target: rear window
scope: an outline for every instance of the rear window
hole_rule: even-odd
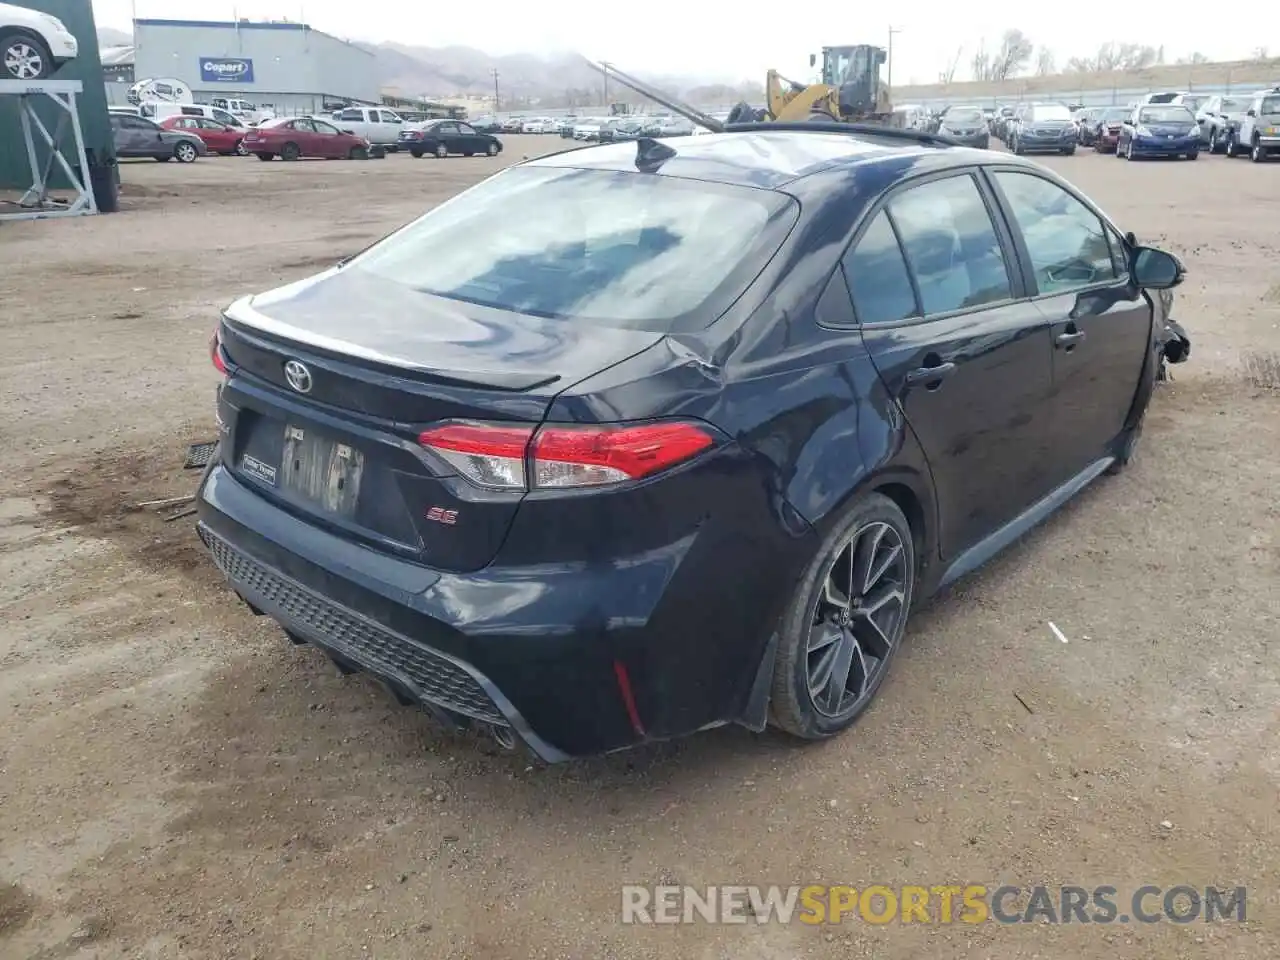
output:
[[[1259,111],[1260,115],[1271,115],[1280,113],[1280,96],[1271,96],[1263,99]]]
[[[549,318],[660,331],[697,328],[713,321],[742,293],[784,241],[799,212],[795,202],[782,194],[751,188],[641,174],[591,170],[523,167],[510,169],[447,202],[353,260],[348,268],[442,297]]]

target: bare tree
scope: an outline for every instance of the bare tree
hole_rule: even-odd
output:
[[[960,60],[963,54],[963,47],[960,47],[957,51],[956,55],[947,69],[939,73],[938,79],[940,84],[948,85],[952,83],[956,74]]]
[[[1092,57],[1072,57],[1067,64],[1067,72],[1088,73],[1141,70],[1163,61],[1163,49],[1138,44],[1109,42],[1102,45]]]
[[[1036,60],[1035,72],[1037,76],[1048,76],[1056,73],[1056,60],[1053,51],[1049,48],[1043,46],[1038,49]]]
[[[1023,71],[1029,64],[1034,48],[1029,38],[1021,30],[1011,29],[1005,32],[999,49],[993,58],[989,79],[999,81],[1008,79]]]
[[[1177,62],[1180,65],[1196,65],[1211,62],[1209,57],[1197,51],[1184,58],[1179,58]]]
[[[991,57],[986,51],[984,42],[981,41],[970,62],[970,69],[973,81],[985,81],[990,79]]]
[[[1264,62],[1270,59],[1269,54],[1269,48],[1265,46],[1259,46],[1254,49],[1251,56],[1256,61]]]

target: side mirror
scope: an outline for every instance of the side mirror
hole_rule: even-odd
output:
[[[354,135],[354,131],[349,129],[344,129],[340,132],[347,135]]]
[[[809,63],[810,67],[815,66],[816,62],[816,54],[809,54]]]
[[[1256,117],[1256,111],[1251,107],[1247,112],[1247,117]]]
[[[1133,279],[1138,286],[1149,289],[1167,289],[1176,286],[1182,282],[1185,276],[1185,270],[1180,260],[1172,254],[1150,247],[1138,247],[1135,251],[1133,266]]]

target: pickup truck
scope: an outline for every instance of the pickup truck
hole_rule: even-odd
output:
[[[352,133],[366,140],[372,145],[382,146],[389,151],[396,152],[404,123],[403,119],[391,110],[378,107],[348,107],[332,113],[332,120],[341,129]]]

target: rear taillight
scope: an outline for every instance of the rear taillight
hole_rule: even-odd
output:
[[[710,427],[686,421],[668,421],[637,424],[588,426],[564,425],[527,426],[468,422],[446,423],[423,432],[418,441],[458,470],[462,476],[480,487],[508,490],[597,487],[633,481],[657,474],[692,458],[717,444],[717,436]]]
[[[220,333],[220,328],[215,328],[210,340],[210,352],[212,363],[219,373],[225,376],[229,373],[226,363],[223,356]]]

